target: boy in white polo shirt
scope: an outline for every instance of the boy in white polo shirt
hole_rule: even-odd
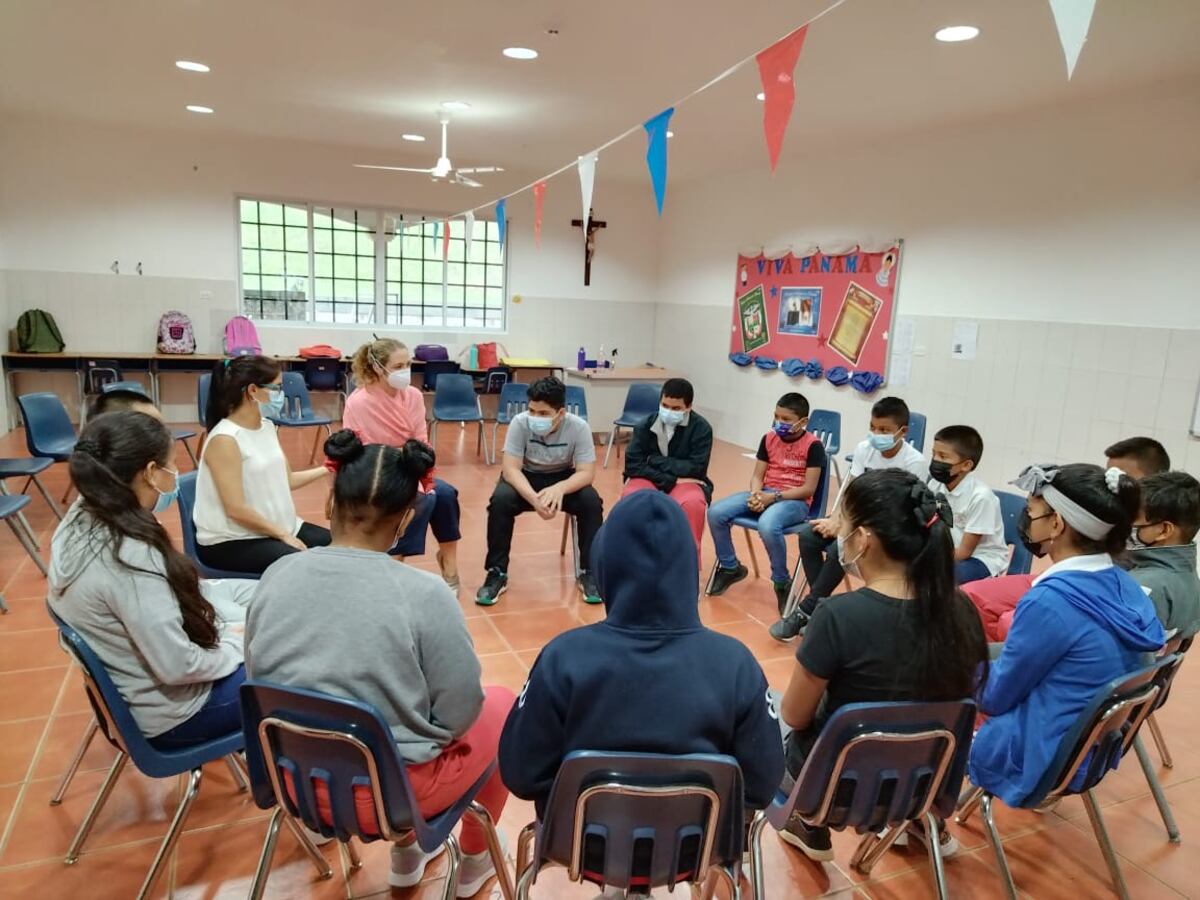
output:
[[[952,530],[955,546],[955,577],[958,585],[1001,574],[1008,562],[1009,550],[1004,538],[1004,530],[999,497],[973,473],[982,458],[983,442],[978,432],[970,426],[954,425],[941,428],[934,437],[932,461],[929,468],[933,491],[947,495],[954,519]]]

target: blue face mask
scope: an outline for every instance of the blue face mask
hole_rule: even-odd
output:
[[[780,438],[785,439],[793,436],[798,433],[796,430],[796,426],[791,423],[776,421],[773,424],[773,430]]]
[[[552,431],[554,424],[554,417],[535,416],[531,414],[527,416],[527,422],[531,432],[537,435],[545,435]]]
[[[285,400],[285,396],[282,388],[273,388],[269,388],[268,399],[266,402],[260,401],[259,406],[261,414],[267,418],[278,418],[283,411]]]
[[[667,425],[672,426],[678,426],[683,420],[686,414],[684,411],[670,409],[664,406],[660,406],[659,415],[660,419]]]
[[[875,450],[883,452],[892,449],[895,445],[897,441],[897,434],[892,434],[870,433],[867,437],[868,442]]]
[[[156,514],[164,513],[172,504],[176,499],[178,495],[178,471],[164,468],[163,470],[172,474],[174,482],[172,489],[168,492],[162,492],[155,488],[159,495],[152,512]]]

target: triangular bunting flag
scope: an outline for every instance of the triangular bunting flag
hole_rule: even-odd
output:
[[[434,228],[431,237],[432,243],[430,253],[431,257],[436,253],[440,236],[441,220],[433,222]]]
[[[789,120],[794,106],[795,92],[793,73],[806,36],[807,26],[803,26],[756,56],[765,97],[763,119],[771,171],[775,171]]]
[[[543,181],[536,184],[532,188],[535,200],[535,220],[534,224],[535,244],[540,249],[544,199],[546,187],[546,182]]]
[[[474,212],[470,211],[465,214],[465,241],[464,260],[469,261],[471,252],[475,218]]]
[[[450,241],[450,227],[449,219],[444,219],[441,224],[442,226],[442,244],[443,260],[448,260]]]
[[[496,216],[498,231],[499,243],[502,250],[504,248],[506,236],[506,199],[502,199],[496,205]]]
[[[667,109],[643,123],[648,136],[648,147],[646,157],[654,191],[658,213],[661,216],[665,199],[667,168],[667,132],[670,119],[674,112],[674,107]]]
[[[595,170],[598,157],[596,153],[592,153],[579,157],[578,168],[581,190],[583,231],[586,236],[592,203]]]
[[[1094,10],[1096,0],[1050,0],[1050,4],[1065,57],[1069,81],[1073,75],[1074,70],[1087,36]]]

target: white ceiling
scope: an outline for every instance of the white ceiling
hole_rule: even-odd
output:
[[[832,0],[571,0],[464,0],[418,3],[407,0],[5,0],[0,6],[0,109],[186,131],[192,134],[241,134],[345,145],[349,162],[431,166],[436,154],[436,107],[444,99],[465,99],[473,109],[455,116],[449,149],[456,165],[498,165],[526,173],[553,169],[643,120],[828,6]],[[784,154],[815,142],[874,140],[886,134],[1145,88],[1155,82],[1200,77],[1200,0],[1099,0],[1088,43],[1070,84],[1047,0],[847,0],[811,28],[797,70],[798,99]],[[681,179],[765,162],[757,70],[753,63],[676,111],[671,156],[672,176]],[[644,177],[644,140],[637,135],[603,156],[600,170],[607,176]],[[935,28],[960,22],[979,25],[983,35],[970,43],[946,46],[931,39]],[[499,51],[509,45],[531,46],[542,53],[535,62],[510,62]],[[199,60],[212,66],[211,74],[186,73],[172,66],[175,59]],[[189,102],[215,107],[213,117],[184,112]],[[488,194],[519,186],[489,175]],[[403,143],[402,132],[426,133],[427,144]]]

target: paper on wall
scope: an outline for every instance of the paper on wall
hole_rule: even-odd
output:
[[[974,360],[977,354],[978,338],[978,322],[971,320],[956,320],[953,325],[951,348],[951,358],[962,360]]]
[[[908,385],[911,380],[912,359],[915,347],[916,321],[912,317],[898,316],[895,320],[889,342],[891,352],[888,373],[888,385],[899,387]]]

